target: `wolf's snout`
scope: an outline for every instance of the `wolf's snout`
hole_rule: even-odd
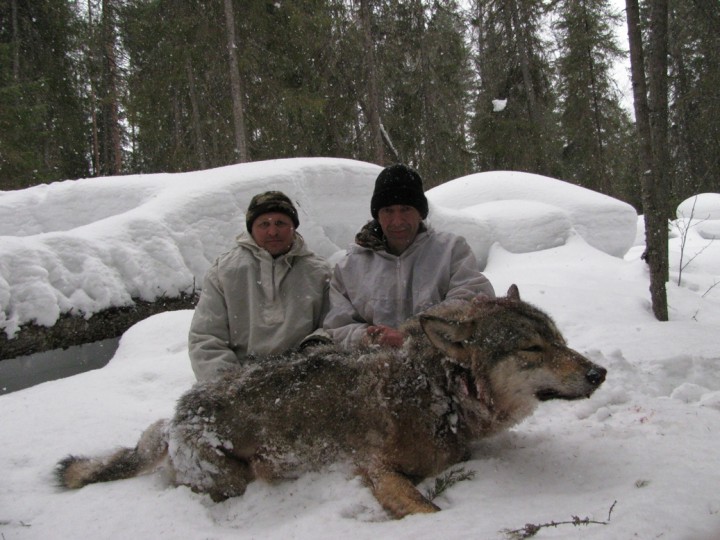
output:
[[[586,374],[586,378],[592,385],[597,386],[603,383],[606,377],[607,371],[605,368],[598,366],[594,366],[588,370]]]

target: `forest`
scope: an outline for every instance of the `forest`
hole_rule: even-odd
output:
[[[670,214],[679,201],[697,193],[717,190],[720,167],[720,16],[717,0],[627,0],[636,6],[641,65],[633,68],[636,113],[625,108],[611,68],[630,53],[618,44],[616,28],[628,28],[629,17],[608,0],[245,0],[201,1],[145,0],[9,0],[0,4],[0,191],[65,179],[109,175],[197,170],[241,162],[300,156],[344,157],[382,164],[403,161],[420,170],[429,188],[465,174],[490,170],[518,170],[548,175],[622,199],[643,211],[642,117],[637,117],[638,75],[648,74],[648,122],[663,150],[654,152],[662,169],[663,214]]]

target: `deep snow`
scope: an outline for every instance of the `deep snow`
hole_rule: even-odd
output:
[[[551,313],[571,345],[610,370],[605,384],[588,401],[543,403],[535,414],[512,431],[477,444],[472,460],[463,466],[476,477],[457,484],[436,500],[443,512],[390,521],[361,482],[340,466],[275,485],[253,483],[244,496],[217,504],[184,488],[170,487],[157,474],[63,493],[53,486],[52,468],[67,453],[92,454],[133,443],[151,421],[171,414],[176,398],[194,382],[185,346],[191,311],[160,314],[137,324],[123,336],[118,352],[105,368],[0,396],[0,475],[0,532],[4,539],[91,538],[506,538],[504,530],[580,517],[608,524],[544,526],[536,538],[711,540],[720,537],[720,459],[717,448],[720,425],[720,349],[717,333],[720,317],[720,257],[720,195],[707,193],[680,206],[671,241],[670,323],[655,321],[650,306],[647,268],[642,260],[642,222],[628,205],[556,180],[521,173],[487,172],[459,179],[429,191],[432,225],[464,234],[499,292],[516,282],[524,298]],[[215,256],[232,245],[234,235],[244,227],[244,210],[254,192],[281,188],[300,206],[300,232],[317,252],[335,261],[369,215],[369,200],[378,166],[346,160],[308,158],[248,164],[192,173],[68,181],[0,195],[0,326],[11,336],[24,321],[52,324],[60,312],[71,310],[87,314],[134,297],[150,298],[193,287]],[[682,283],[676,284],[682,262]]]

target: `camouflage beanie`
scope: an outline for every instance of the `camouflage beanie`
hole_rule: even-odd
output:
[[[256,195],[252,198],[246,213],[246,224],[248,232],[252,232],[252,226],[255,220],[262,214],[273,212],[278,212],[287,215],[292,221],[295,228],[297,229],[299,225],[298,213],[292,202],[286,195],[279,191],[269,191],[264,193]]]
[[[416,208],[424,220],[428,214],[428,202],[424,194],[421,176],[416,171],[402,164],[396,164],[382,170],[376,180],[371,202],[371,214],[374,219],[378,219],[378,212],[381,208],[394,205],[407,205]]]

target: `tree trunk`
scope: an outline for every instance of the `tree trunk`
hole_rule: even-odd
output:
[[[373,162],[380,165],[384,165],[385,158],[382,135],[379,94],[378,90],[377,71],[375,62],[374,45],[371,30],[371,11],[370,0],[360,0],[360,13],[365,49],[365,62],[367,81],[367,113],[370,132],[370,149]]]
[[[235,150],[237,163],[243,163],[248,161],[247,145],[245,131],[243,96],[243,87],[242,80],[240,76],[236,50],[235,24],[232,0],[224,0],[230,76],[233,108],[233,116],[236,146]]]
[[[105,164],[110,174],[117,175],[121,173],[122,167],[122,153],[121,132],[119,112],[118,72],[113,6],[111,0],[103,0],[102,5],[103,27],[104,33],[103,38],[107,83],[106,93],[107,97],[106,103],[108,116],[106,128],[109,136],[108,163]]]
[[[656,166],[655,176],[658,207],[666,220],[671,214],[667,202],[671,199],[668,160],[669,149],[668,144],[668,56],[669,45],[668,40],[669,15],[668,0],[653,0],[651,4],[650,17],[648,77],[648,104],[653,147],[653,160]],[[666,264],[665,275],[665,282],[669,279]],[[667,226],[662,229],[667,232]]]
[[[192,124],[195,137],[197,153],[199,162],[202,169],[206,169],[208,165],[204,141],[202,131],[199,106],[196,92],[194,75],[190,58],[186,59],[186,70],[188,78],[188,82],[192,115]]]
[[[646,230],[646,246],[645,257],[650,270],[650,290],[654,315],[659,320],[664,321],[668,320],[666,286],[668,271],[668,244],[667,217],[663,211],[664,205],[658,203],[659,198],[663,196],[662,187],[658,182],[658,165],[655,161],[654,143],[652,138],[656,135],[651,124],[649,109],[647,86],[646,82],[638,0],[626,0],[626,6],[631,65],[631,71],[635,114],[639,140],[639,150],[641,193]]]
[[[20,77],[20,41],[18,19],[18,11],[17,0],[11,0],[11,7],[12,29],[12,64],[13,80],[17,83]]]
[[[98,176],[100,169],[100,158],[97,113],[97,101],[95,91],[95,86],[94,81],[89,81],[89,86],[91,106],[92,152],[92,156],[93,176]]]
[[[526,96],[530,120],[533,125],[537,126],[537,111],[535,91],[531,73],[530,71],[529,46],[524,25],[520,18],[517,2],[512,0],[507,4],[509,4],[512,21],[511,27],[514,28],[515,34],[518,44],[518,53]]]
[[[91,46],[86,46],[86,62],[88,75],[87,80],[90,96],[90,106],[91,126],[92,132],[91,136],[92,172],[93,176],[98,176],[100,173],[100,156],[97,111],[96,83],[94,75],[95,71],[93,68],[95,61],[94,54]],[[94,26],[92,6],[92,2],[90,0],[87,5],[88,7],[88,27],[92,37],[94,33]],[[87,39],[92,43],[94,40],[90,37]]]

